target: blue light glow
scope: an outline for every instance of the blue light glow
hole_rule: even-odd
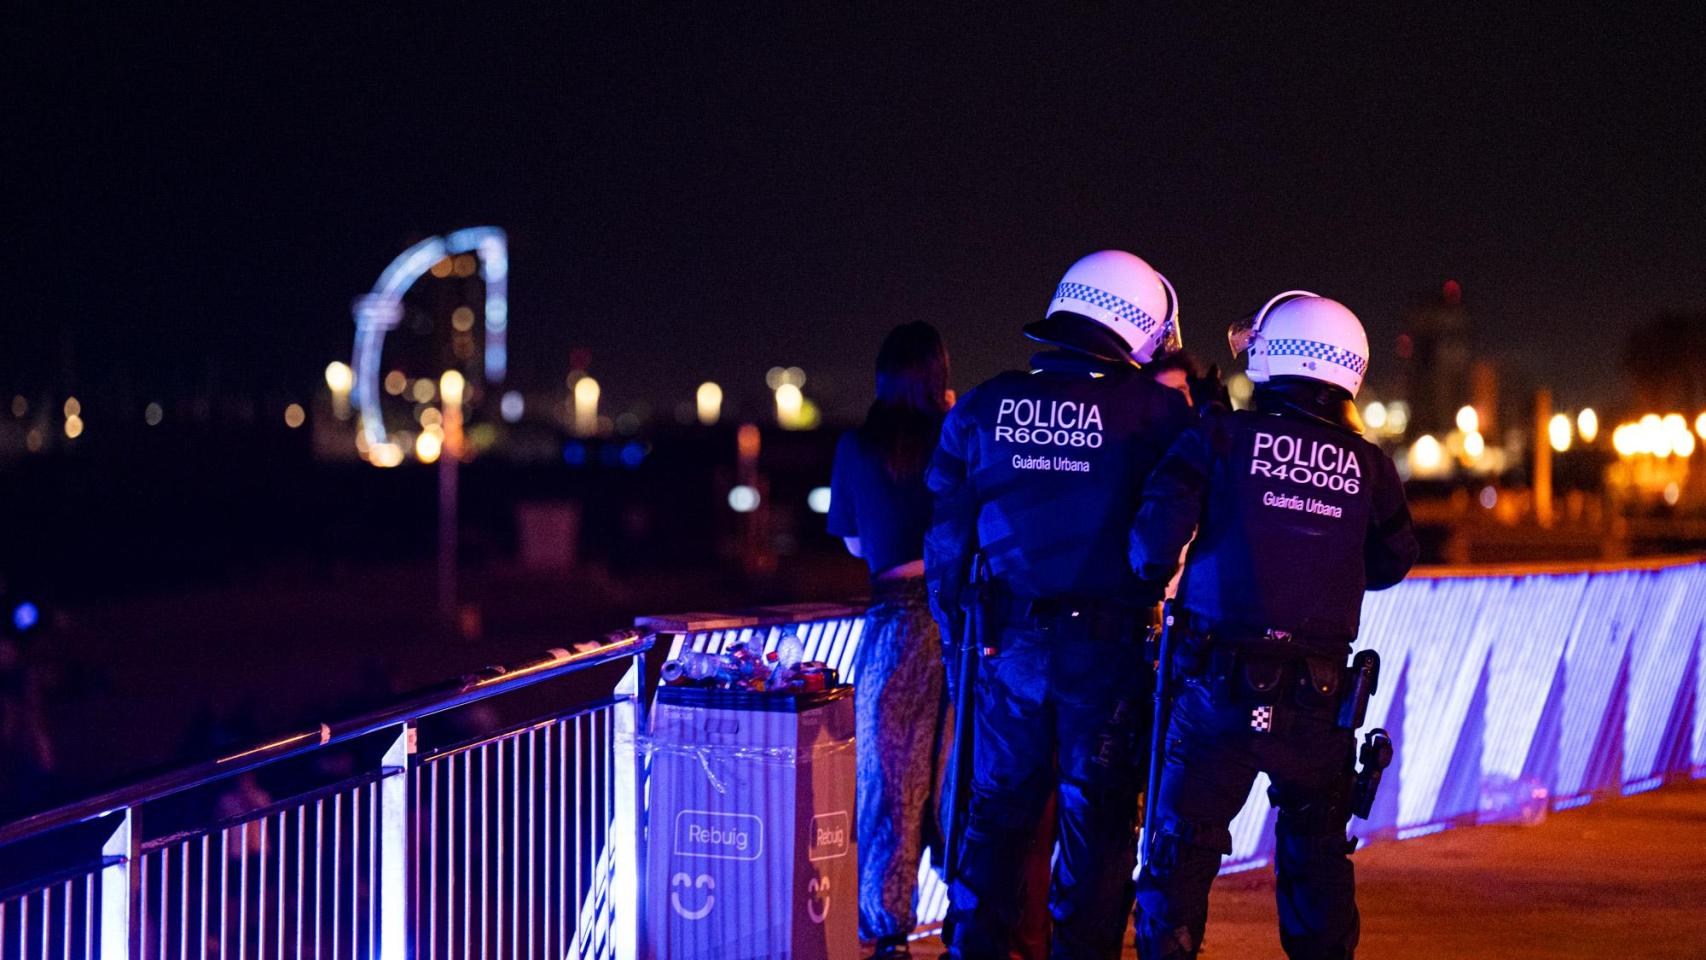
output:
[[[1592,801],[1593,797],[1590,793],[1577,796],[1558,800],[1553,803],[1553,811],[1563,811],[1586,805]]]
[[[1442,832],[1450,828],[1450,824],[1444,823],[1436,823],[1401,829],[1397,833],[1397,838],[1401,840],[1416,838]]]
[[[584,465],[587,459],[587,450],[585,445],[579,441],[570,441],[564,445],[562,456],[565,463],[571,466],[579,466]]]
[[[19,604],[14,610],[12,619],[14,626],[18,632],[25,632],[38,624],[40,616],[38,607],[33,603],[27,601]]]
[[[1656,775],[1624,785],[1622,792],[1625,796],[1646,792],[1661,786],[1666,782],[1663,775]]]
[[[391,297],[399,296],[446,254],[446,247],[442,238],[430,237],[407,249],[388,265],[373,289],[373,294]]]
[[[623,465],[630,468],[637,468],[644,461],[646,454],[645,446],[638,442],[632,442],[621,447],[620,458]]]

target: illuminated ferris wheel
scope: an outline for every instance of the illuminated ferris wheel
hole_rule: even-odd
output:
[[[472,227],[424,240],[400,253],[382,273],[371,292],[356,298],[352,306],[356,330],[353,350],[351,399],[358,415],[361,444],[370,451],[391,449],[381,408],[381,353],[386,334],[397,327],[403,316],[402,298],[415,282],[447,256],[470,253],[477,257],[479,274],[485,289],[484,381],[492,385],[502,382],[507,372],[507,293],[508,259],[506,234],[496,226]]]

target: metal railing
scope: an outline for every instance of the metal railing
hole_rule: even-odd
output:
[[[865,609],[860,604],[802,604],[749,611],[641,617],[639,630],[597,647],[487,671],[370,716],[305,732],[0,828],[0,960],[224,958],[625,958],[638,956],[646,897],[638,873],[645,834],[645,760],[634,748],[647,710],[646,653],[660,637],[672,657],[687,649],[716,651],[737,640],[773,649],[786,631],[800,635],[808,658],[826,661],[856,683]],[[1673,778],[1706,777],[1706,560],[1684,559],[1606,565],[1427,570],[1365,601],[1363,645],[1381,650],[1385,674],[1367,721],[1391,729],[1400,754],[1365,833],[1399,838],[1646,790]],[[427,729],[465,706],[490,704],[541,681],[584,679],[580,691],[472,736]],[[1260,779],[1233,827],[1234,849],[1223,870],[1262,866],[1271,858],[1271,811]],[[244,795],[246,776],[319,759],[349,763],[278,799]],[[920,920],[927,927],[941,920],[947,898],[927,860],[920,865]],[[198,815],[185,815],[173,802],[212,791],[218,798]]]
[[[636,947],[637,768],[617,743],[638,728],[645,692],[644,658],[652,637],[629,632],[573,652],[558,650],[526,663],[489,669],[364,717],[314,728],[0,828],[0,960],[155,960],[356,958],[633,957]],[[571,709],[549,709],[469,735],[457,721],[460,708],[514,704],[513,694],[547,681],[580,682]],[[263,772],[292,785],[275,801],[255,780]]]

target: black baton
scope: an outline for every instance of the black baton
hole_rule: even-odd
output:
[[[1152,854],[1157,823],[1156,810],[1159,796],[1161,773],[1164,762],[1166,737],[1172,697],[1173,651],[1176,635],[1176,609],[1173,599],[1164,604],[1158,647],[1148,775],[1144,804],[1143,837],[1144,863],[1148,863]]]
[[[987,572],[983,555],[979,553],[973,558],[970,583],[970,602],[965,605],[965,621],[957,649],[957,685],[955,691],[955,725],[952,760],[948,781],[947,833],[942,874],[945,883],[951,886],[958,874],[967,824],[974,743],[974,689],[977,658],[983,637],[987,584]]]

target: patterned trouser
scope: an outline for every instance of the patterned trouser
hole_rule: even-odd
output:
[[[932,618],[922,577],[903,581],[878,581],[858,653],[855,694],[857,721],[857,811],[861,936],[869,939],[906,933],[914,929],[918,867],[926,843],[939,850],[938,770],[943,754],[944,671],[938,629]]]

